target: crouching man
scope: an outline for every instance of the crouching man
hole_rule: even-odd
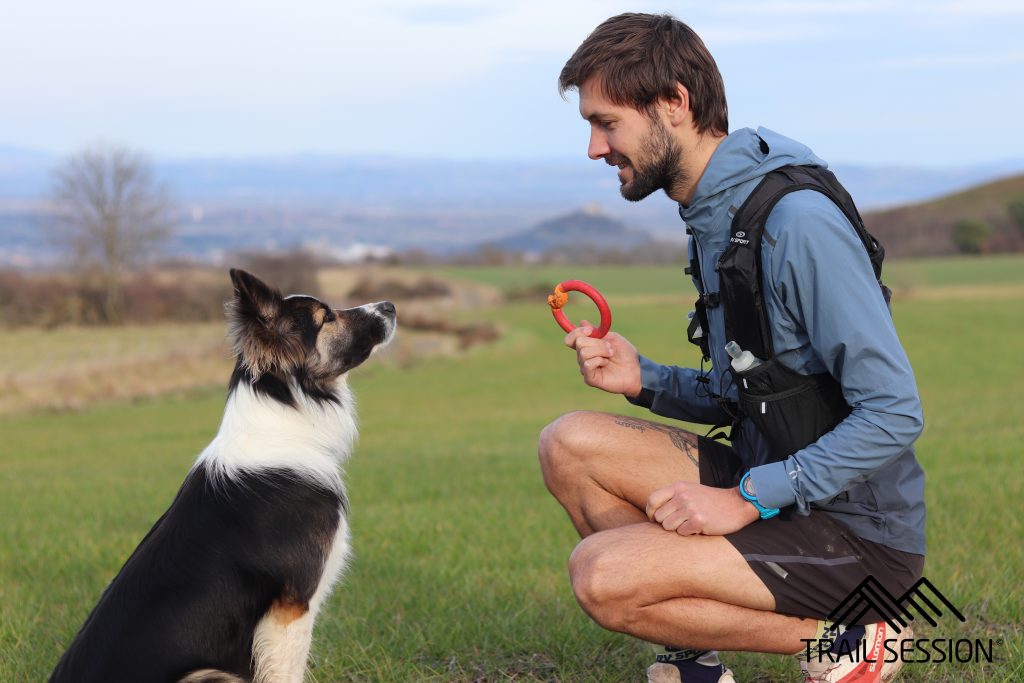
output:
[[[690,274],[700,294],[690,334],[711,369],[704,371],[661,364],[645,357],[621,334],[593,340],[587,322],[566,336],[587,385],[620,395],[662,417],[727,427],[730,445],[663,423],[592,412],[570,412],[544,428],[538,450],[544,481],[583,538],[569,559],[572,588],[582,608],[601,626],[651,642],[657,655],[647,674],[650,681],[729,683],[733,675],[719,662],[718,649],[796,655],[807,681],[885,681],[902,665],[859,656],[885,642],[896,653],[911,629],[896,633],[872,610],[829,634],[827,616],[869,576],[898,597],[921,577],[925,550],[924,475],[911,448],[923,426],[915,379],[888,310],[888,290],[880,285],[882,249],[864,229],[849,196],[809,148],[764,128],[729,132],[723,82],[712,56],[690,28],[669,15],[623,14],[601,23],[566,63],[559,80],[561,91],[578,90],[580,113],[591,129],[588,156],[617,167],[622,197],[636,202],[661,189],[677,204],[690,237]]]

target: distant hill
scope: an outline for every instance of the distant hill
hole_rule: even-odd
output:
[[[953,227],[960,220],[983,220],[997,230],[990,241],[991,251],[1012,251],[1024,248],[1024,236],[1014,224],[1008,212],[1008,205],[1015,200],[1024,200],[1024,174],[977,186],[933,200],[878,212],[865,213],[863,217],[867,228],[885,246],[888,256],[905,257],[933,256],[955,254],[957,250],[951,238]]]
[[[545,221],[528,230],[496,240],[486,241],[485,246],[501,250],[535,254],[555,250],[584,247],[590,250],[628,250],[651,242],[652,238],[648,233],[627,227],[623,222],[605,214],[598,208],[593,206]]]
[[[596,248],[628,249],[639,240],[635,232],[657,240],[682,241],[684,232],[675,204],[660,193],[639,204],[621,200],[614,169],[581,156],[577,158],[530,161],[466,161],[313,155],[226,159],[154,159],[157,177],[167,182],[181,209],[174,237],[167,250],[168,255],[217,261],[233,251],[299,246],[342,248],[358,243],[400,250],[417,249],[438,254],[457,254],[490,241],[509,249],[546,249],[556,234],[569,234],[578,229],[597,240]],[[924,201],[1024,170],[1023,159],[963,168],[933,169],[834,165],[834,171],[864,211],[886,207],[870,215],[891,254],[908,256],[952,253],[949,231],[960,214],[942,207],[916,224],[919,205],[891,212],[888,207]],[[50,173],[63,157],[50,152],[0,145],[0,266],[30,267],[55,261],[56,253],[38,227],[46,215]],[[575,227],[569,217],[551,230],[539,222],[595,202],[602,203],[605,221],[620,222],[616,227],[599,221]],[[1007,219],[995,216],[991,222],[1003,226]],[[1007,202],[993,201],[995,214]],[[1006,231],[1006,240],[1019,234]],[[533,243],[515,244],[518,238]]]

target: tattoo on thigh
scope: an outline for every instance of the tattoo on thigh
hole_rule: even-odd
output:
[[[617,425],[641,432],[645,432],[649,430],[662,433],[668,436],[675,447],[686,454],[694,466],[698,466],[698,460],[696,448],[694,441],[694,435],[684,430],[657,423],[621,416],[616,416],[615,421]]]

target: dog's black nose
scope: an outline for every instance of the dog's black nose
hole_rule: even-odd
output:
[[[385,301],[378,304],[379,308],[383,313],[388,314],[396,314],[396,307],[391,301]]]

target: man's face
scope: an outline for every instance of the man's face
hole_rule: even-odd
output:
[[[619,167],[620,194],[629,201],[639,201],[660,188],[669,193],[674,185],[685,179],[685,171],[681,168],[682,152],[678,143],[661,120],[630,107],[612,103],[604,95],[596,78],[591,78],[580,87],[580,114],[590,123],[591,131],[588,156],[593,159],[604,159],[608,164]]]

